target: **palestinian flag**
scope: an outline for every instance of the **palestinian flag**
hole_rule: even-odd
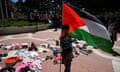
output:
[[[62,24],[68,24],[70,28],[69,32],[71,35],[71,36],[80,40],[84,40],[85,41],[90,45],[94,46],[103,50],[104,51],[111,53],[112,51],[112,43],[110,39],[110,36],[106,28],[101,24],[99,23],[101,22],[98,22],[89,18],[87,18],[80,16],[81,15],[77,13],[79,12],[76,12],[74,8],[67,4],[68,3],[63,2],[62,19]],[[88,16],[87,13],[86,15]]]

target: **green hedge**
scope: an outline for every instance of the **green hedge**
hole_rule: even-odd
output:
[[[15,27],[26,26],[39,25],[43,24],[47,24],[47,22],[35,22],[23,21],[12,21],[0,20],[0,27]]]

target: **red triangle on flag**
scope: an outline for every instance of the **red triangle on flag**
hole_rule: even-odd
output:
[[[85,25],[85,23],[80,17],[69,5],[64,2],[63,2],[62,6],[63,5],[62,18],[62,26],[64,24],[68,24],[70,28],[69,32],[71,32],[80,27]]]

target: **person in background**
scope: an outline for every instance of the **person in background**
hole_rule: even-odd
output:
[[[59,20],[58,16],[56,16],[52,18],[53,25],[55,29],[54,31],[57,31],[57,29],[59,25]]]
[[[117,39],[118,27],[119,27],[118,24],[117,20],[116,20],[108,26],[108,31],[109,31],[112,42],[112,46],[114,46],[114,44]],[[112,49],[112,55],[115,56],[120,56],[120,54],[115,51]]]
[[[116,20],[113,24],[112,22],[108,27],[108,30],[110,34],[112,42],[112,45],[114,45],[114,41],[115,42],[117,38],[116,39],[118,30],[118,24]]]

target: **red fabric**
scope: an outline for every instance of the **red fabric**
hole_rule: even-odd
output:
[[[61,61],[61,56],[57,55],[59,56],[55,56],[55,60],[57,60],[57,61],[60,65]]]
[[[80,27],[85,25],[85,23],[75,11],[70,7],[69,6],[69,5],[64,2],[63,1],[63,6],[62,19],[62,26],[64,24],[68,24],[70,28],[69,32],[71,32]]]
[[[5,64],[11,64],[16,62],[20,60],[19,57],[8,57],[10,58],[6,58],[4,61]]]

